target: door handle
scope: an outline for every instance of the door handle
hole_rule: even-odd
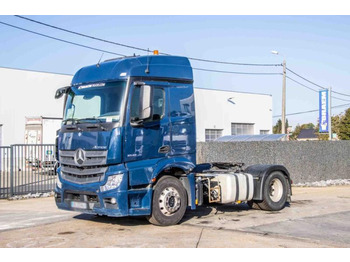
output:
[[[164,145],[166,146],[162,146],[158,149],[158,153],[165,154],[170,152],[170,146],[168,145]]]

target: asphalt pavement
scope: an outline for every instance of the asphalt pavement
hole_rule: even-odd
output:
[[[350,186],[332,186],[323,188],[301,187],[293,188],[292,203],[279,212],[269,212],[249,209],[246,204],[234,205],[213,205],[206,207],[201,207],[194,211],[188,210],[184,218],[179,225],[164,227],[152,226],[144,217],[113,218],[96,216],[58,210],[52,197],[45,198],[10,201],[0,200],[0,247],[188,247],[192,248],[217,247],[322,247],[350,247]]]

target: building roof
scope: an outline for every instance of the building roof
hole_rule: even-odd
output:
[[[287,136],[286,134],[268,134],[264,135],[239,135],[223,136],[215,140],[215,141],[222,142],[232,142],[251,141],[282,141],[286,140]]]
[[[301,129],[301,130],[297,138],[298,139],[308,139],[317,138],[319,137],[315,134],[315,130],[313,129]]]

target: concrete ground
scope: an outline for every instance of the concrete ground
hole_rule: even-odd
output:
[[[247,205],[216,205],[208,207],[201,207],[194,211],[188,210],[184,218],[179,225],[167,227],[159,227],[151,225],[143,218],[116,218],[100,217],[58,210],[52,197],[46,198],[12,201],[0,200],[0,247],[188,247],[192,248],[217,247],[350,247],[350,186],[334,186],[319,188],[304,188],[294,187],[291,205],[278,212],[270,212],[248,209]]]

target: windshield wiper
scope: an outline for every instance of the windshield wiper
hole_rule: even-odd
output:
[[[78,123],[80,123],[82,121],[88,120],[87,121],[91,120],[95,120],[99,122],[99,123],[103,123],[104,122],[100,119],[96,117],[87,117],[89,118],[85,118],[77,119]]]
[[[95,120],[99,122],[100,124],[105,122],[102,121],[102,120],[96,117],[90,117],[86,118],[78,119],[79,122],[86,120],[88,121],[91,120]],[[98,125],[94,124],[96,125],[87,126],[87,128],[95,128],[99,127],[103,130],[107,130],[106,129],[103,125]]]

